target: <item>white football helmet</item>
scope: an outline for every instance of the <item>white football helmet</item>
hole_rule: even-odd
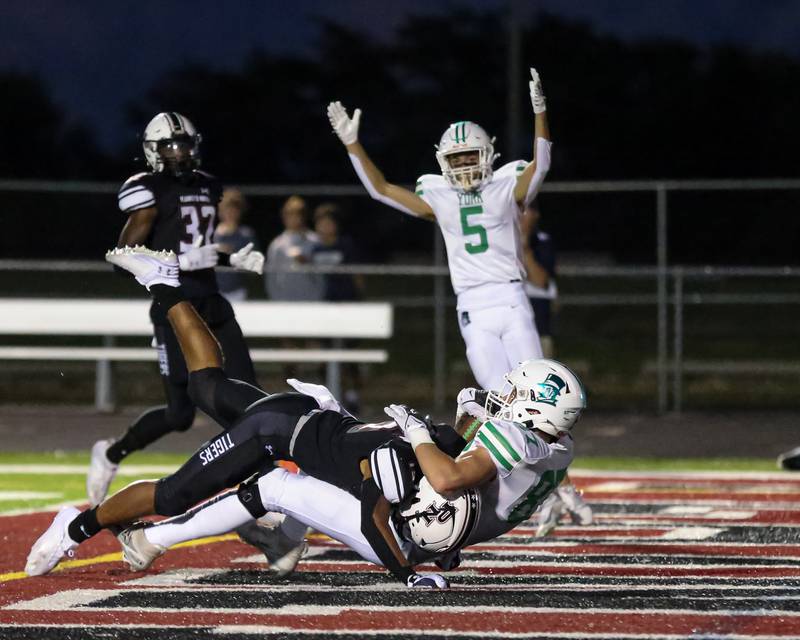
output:
[[[450,125],[443,134],[437,147],[436,157],[444,177],[450,186],[457,190],[466,192],[480,189],[492,179],[492,164],[499,155],[494,153],[494,138],[490,138],[486,131],[478,125],[470,121],[460,121]],[[451,160],[453,156],[470,152],[478,152],[478,164],[456,167],[451,167]]]
[[[532,359],[520,364],[504,377],[506,381],[502,389],[498,391],[489,391],[486,403],[486,409],[490,416],[522,424],[555,436],[562,432],[570,431],[586,406],[586,395],[579,378],[566,366],[556,361],[547,359]]]
[[[459,548],[465,542],[475,523],[478,513],[478,500],[476,491],[472,489],[466,490],[455,498],[447,499],[434,490],[427,479],[423,477],[420,483],[418,491],[401,506],[399,515],[404,531],[417,546],[431,553],[444,553]]]
[[[177,112],[163,112],[156,115],[146,127],[143,137],[143,147],[145,159],[154,172],[168,171],[177,175],[198,168],[200,164],[200,156],[199,147],[202,137],[189,119]]]

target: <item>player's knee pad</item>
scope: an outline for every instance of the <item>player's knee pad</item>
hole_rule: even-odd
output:
[[[239,485],[237,492],[238,499],[249,513],[256,519],[260,518],[266,514],[267,510],[263,505],[259,488],[258,480],[258,476],[255,476]]]
[[[180,486],[171,476],[166,478],[162,478],[156,485],[154,501],[156,515],[169,516],[176,516],[182,514],[202,498],[194,496],[189,488]]]

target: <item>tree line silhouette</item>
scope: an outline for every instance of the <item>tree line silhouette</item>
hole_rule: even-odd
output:
[[[121,180],[139,167],[133,159],[141,155],[136,136],[155,112],[174,109],[190,116],[204,135],[205,167],[233,183],[354,183],[353,172],[325,118],[325,106],[333,98],[363,110],[362,141],[392,180],[409,184],[421,173],[438,171],[432,148],[449,121],[475,119],[498,138],[496,147],[508,161],[506,133],[508,82],[508,26],[503,12],[457,9],[447,16],[409,16],[386,42],[332,22],[323,22],[313,56],[286,56],[255,50],[237,71],[220,71],[192,65],[176,68],[155,79],[152,86],[126,110],[131,141],[108,153],[100,151],[88,123],[71,124],[53,101],[41,80],[17,73],[0,73],[0,177]],[[800,62],[783,55],[753,53],[736,47],[699,48],[677,40],[628,41],[595,32],[589,25],[541,13],[522,27],[521,111],[528,115],[527,65],[535,65],[542,75],[555,145],[550,180],[742,177],[792,177],[800,136],[793,119],[800,108]],[[702,198],[686,198],[680,208],[704,243],[675,238],[672,255],[678,260],[743,262],[741,252],[752,252],[753,243],[771,248],[767,260],[792,261],[798,228],[793,213],[797,198],[785,192],[761,194],[754,200],[721,197],[711,205]],[[621,261],[652,260],[652,226],[604,200],[587,198],[581,205],[590,217],[610,220],[607,229],[575,232],[575,217],[548,215],[550,226],[581,247],[581,238],[603,238]],[[526,118],[517,147],[530,150],[531,121]],[[390,233],[398,227],[389,214],[379,217]],[[753,214],[769,216],[770,225],[758,224]],[[552,210],[577,205],[552,200]],[[702,220],[713,206],[713,223]],[[411,240],[398,248],[416,247]]]

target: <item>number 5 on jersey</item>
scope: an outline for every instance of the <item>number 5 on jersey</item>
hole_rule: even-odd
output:
[[[469,218],[470,216],[484,213],[482,205],[473,205],[471,206],[464,206],[460,208],[460,213],[462,230],[465,236],[472,236],[477,235],[477,243],[473,242],[466,242],[465,247],[468,253],[473,254],[477,254],[485,252],[489,248],[487,233],[485,227],[479,224],[469,224]]]

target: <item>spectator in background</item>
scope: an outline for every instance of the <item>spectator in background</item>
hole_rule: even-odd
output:
[[[308,301],[319,300],[322,296],[322,279],[315,273],[289,273],[293,267],[310,262],[311,252],[317,240],[317,235],[308,228],[308,209],[305,199],[295,195],[288,198],[281,209],[281,214],[284,231],[269,244],[266,258],[265,283],[268,297],[274,300],[297,301]]]
[[[350,237],[339,233],[340,210],[338,206],[332,203],[323,203],[316,208],[314,214],[315,232],[317,236],[317,241],[312,250],[312,262],[317,265],[330,265],[335,266],[354,263],[358,261],[354,243]],[[364,286],[362,274],[325,274],[323,280],[323,299],[329,301],[349,301],[361,299]]]
[[[218,216],[219,222],[213,239],[219,246],[220,251],[226,253],[233,253],[252,243],[255,250],[259,249],[255,233],[251,227],[240,224],[242,217],[248,210],[247,202],[242,192],[234,188],[226,188],[223,193],[219,206]],[[247,290],[242,272],[231,270],[220,271],[216,270],[217,283],[221,294],[231,302],[245,300],[247,296]]]
[[[339,233],[339,225],[340,211],[338,206],[332,203],[322,203],[314,211],[314,221],[317,240],[312,249],[311,260],[313,264],[323,266],[337,266],[357,262],[357,254],[354,243],[350,237]],[[364,287],[363,275],[359,274],[340,274],[330,273],[324,275],[322,279],[323,300],[337,302],[355,301],[362,298]],[[342,378],[344,393],[344,406],[352,413],[358,413],[360,406],[360,395],[361,377],[357,363],[347,363],[342,366]]]
[[[525,290],[534,312],[536,327],[540,337],[544,358],[554,358],[553,327],[553,304],[558,294],[555,280],[556,270],[556,251],[550,235],[538,229],[541,214],[536,199],[527,205],[520,222],[521,235],[523,246],[523,256],[527,274]]]

